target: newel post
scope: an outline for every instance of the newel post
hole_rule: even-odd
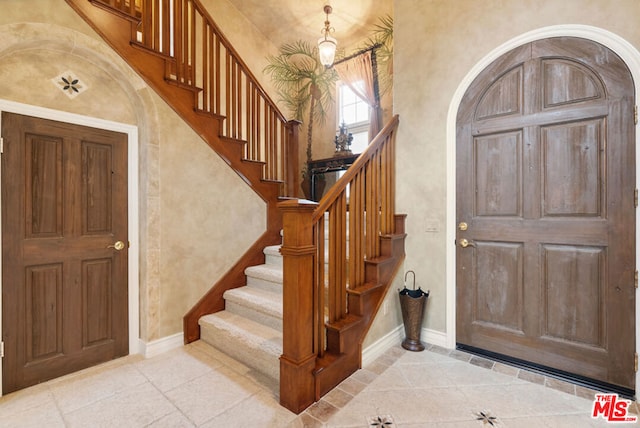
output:
[[[315,401],[315,380],[313,372],[315,367],[316,353],[314,342],[314,294],[313,290],[314,264],[316,249],[313,238],[313,229],[312,214],[318,203],[296,199],[280,203],[279,207],[283,214],[283,244],[281,248],[284,275],[283,286],[283,353],[280,359],[280,404],[298,414]]]

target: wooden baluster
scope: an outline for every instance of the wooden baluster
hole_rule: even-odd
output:
[[[174,35],[173,40],[173,54],[175,61],[175,72],[177,82],[181,81],[182,57],[183,37],[182,30],[182,17],[183,11],[182,4],[183,0],[174,0],[174,14],[173,25],[174,29],[173,34]],[[167,34],[169,34],[169,29],[167,29]]]
[[[338,226],[337,234],[338,238],[337,247],[338,273],[337,294],[339,314],[339,318],[344,318],[347,314],[347,276],[347,241],[346,192],[343,192],[337,202]]]
[[[210,27],[203,21],[201,33],[202,34],[201,43],[201,63],[202,61],[201,72],[202,90],[199,95],[202,104],[201,109],[206,112],[210,111],[209,103],[210,83],[210,79],[209,75],[210,71],[209,63],[209,58],[211,47],[209,44],[210,36]]]
[[[373,246],[373,253],[374,257],[378,257],[380,255],[379,248],[380,215],[380,163],[379,150],[377,150],[375,156],[372,161],[372,176],[373,186],[371,191],[373,213],[372,222],[372,232],[371,239]]]
[[[328,296],[327,307],[328,322],[332,322],[336,320],[337,316],[335,304],[335,287],[336,265],[334,243],[336,239],[335,235],[335,204],[329,207],[328,214],[328,233],[324,239],[327,239],[326,245],[328,246],[327,252],[328,258],[328,269],[327,286],[328,290],[327,295]],[[321,269],[325,269],[324,264]],[[319,264],[317,268],[321,268]]]
[[[323,214],[320,220],[316,223],[315,228],[314,241],[317,245],[316,260],[316,275],[317,277],[315,291],[317,303],[315,307],[316,317],[315,321],[316,323],[314,347],[319,357],[323,356],[325,352],[325,348],[324,344],[326,340],[325,315],[327,289],[325,283],[325,235],[326,231],[325,226],[325,218]]]
[[[391,134],[389,137],[389,149],[390,153],[389,164],[389,173],[390,177],[389,181],[390,201],[390,206],[389,213],[391,225],[390,232],[396,233],[395,224],[396,224],[395,217],[395,199],[394,195],[396,187],[396,176],[395,172],[396,164],[396,144],[395,146],[396,138],[396,129],[391,130]]]
[[[252,103],[253,89],[253,85],[250,79],[246,78],[245,81],[245,103],[244,116],[245,130],[244,128],[245,139],[247,142],[247,146],[251,146],[251,117]]]
[[[213,112],[217,114],[222,114],[221,109],[221,84],[222,80],[221,63],[222,52],[220,39],[217,33],[214,37],[214,44],[215,48],[214,57],[214,71],[213,75],[215,87],[214,102],[214,108]]]
[[[300,122],[295,120],[287,122],[286,128],[287,130],[285,140],[285,156],[286,162],[283,164],[286,169],[285,175],[286,185],[286,196],[293,197],[299,195],[300,189],[300,170],[298,158],[299,142],[299,134]]]
[[[361,202],[362,195],[361,182],[361,174],[357,174],[349,185],[350,192],[349,209],[349,283],[351,288],[355,288],[361,284],[362,279],[360,274],[361,270],[360,267],[361,263],[362,235],[361,231],[363,220]]]
[[[275,173],[277,165],[276,140],[276,124],[272,108],[268,108],[269,120],[269,138],[265,142],[265,146],[264,148],[266,156],[265,160],[266,162],[265,173],[268,179],[276,179],[277,177],[276,173]]]
[[[238,131],[239,129],[239,122],[240,118],[238,112],[240,103],[239,98],[239,66],[237,62],[233,56],[233,62],[232,85],[233,88],[232,93],[233,96],[231,112],[232,111],[231,117],[233,125],[233,137],[239,139],[241,138]]]
[[[189,33],[190,35],[188,40],[190,49],[189,60],[189,84],[193,86],[198,86],[197,77],[198,64],[197,57],[197,48],[199,39],[197,33],[197,18],[200,16],[197,11],[192,1],[189,1]]]

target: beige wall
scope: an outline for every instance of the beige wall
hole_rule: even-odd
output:
[[[637,21],[640,14],[640,3],[636,0],[461,0],[395,0],[394,5],[394,49],[394,109],[401,121],[398,137],[398,210],[408,214],[408,232],[406,268],[415,270],[418,282],[425,289],[432,289],[424,327],[442,332],[446,331],[446,230],[447,212],[447,174],[454,174],[447,170],[447,122],[448,110],[457,88],[472,68],[493,50],[524,33],[549,26],[568,24],[578,24],[598,27],[613,33],[626,40],[636,47],[640,47],[640,34]]]
[[[0,99],[134,125],[139,129],[140,184],[137,190],[140,213],[140,336],[147,342],[181,332],[183,315],[240,256],[263,231],[265,218],[264,204],[228,167],[93,31],[63,0],[3,0],[0,16]],[[266,41],[238,10],[226,2],[205,0],[210,12],[257,77],[270,90],[269,78],[262,73],[267,53],[275,53],[278,49]],[[74,99],[68,99],[50,80],[63,71],[72,71],[88,89]],[[330,115],[326,129],[316,131],[314,158],[333,154],[334,119]],[[392,304],[390,313],[373,328],[371,338],[381,336],[398,324],[398,314]],[[385,111],[390,116],[390,106]]]
[[[82,20],[61,0],[2,0],[0,19],[0,98],[137,125],[140,129],[140,147],[141,317],[142,338],[152,340],[181,331],[181,315],[230,267],[264,228],[264,205],[194,133],[108,49]],[[446,152],[448,108],[458,87],[474,65],[499,46],[528,31],[552,25],[580,24],[603,28],[640,47],[640,34],[637,30],[640,2],[628,0],[398,0],[394,1],[395,43],[393,110],[402,118],[398,138],[398,210],[408,214],[408,230],[406,269],[415,270],[418,286],[431,290],[424,327],[444,333],[446,326],[446,261],[447,181]],[[237,10],[224,2],[211,2],[221,26],[260,79],[269,85],[262,71],[266,52],[275,52]],[[49,80],[69,68],[90,85],[88,91],[69,101]],[[366,344],[398,325],[396,289],[387,298],[392,307],[386,320],[378,320]],[[327,128],[314,143],[314,157],[332,154],[333,129]]]
[[[0,99],[13,101],[135,125],[139,128],[139,167],[140,183],[138,190],[140,211],[140,312],[141,338],[150,341],[182,331],[182,317],[222,274],[228,270],[265,229],[265,207],[263,201],[187,126],[174,113],[116,54],[112,52],[63,0],[3,0],[0,15]],[[89,88],[74,99],[67,98],[50,80],[68,69]],[[230,14],[221,22],[238,22],[233,9],[223,11]],[[242,46],[251,44],[238,42]]]

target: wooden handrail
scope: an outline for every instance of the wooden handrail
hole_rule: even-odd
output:
[[[141,15],[140,10],[140,0],[90,0],[98,6],[106,8],[111,11],[114,11],[120,15],[128,19],[135,20],[139,19]]]
[[[382,243],[399,232],[403,241],[405,230],[397,231],[394,199],[395,177],[395,141],[399,120],[397,114],[372,141],[369,146],[319,202],[292,200],[281,203],[284,229],[282,250],[284,273],[283,331],[284,335],[280,391],[281,403],[294,412],[299,412],[333,387],[356,369],[360,361],[360,345],[383,295],[390,282],[391,272],[399,266],[398,259],[404,256],[404,245],[399,252],[397,246]],[[288,332],[295,332],[295,337],[289,337]],[[308,369],[315,361],[315,370]]]
[[[327,192],[319,202],[319,204],[314,213],[314,221],[318,220],[341,193],[343,193],[358,172],[362,170],[363,166],[370,161],[382,144],[386,142],[388,138],[395,137],[395,132],[399,122],[399,116],[395,115],[389,123],[374,138],[367,147],[350,167],[344,173],[340,178]]]

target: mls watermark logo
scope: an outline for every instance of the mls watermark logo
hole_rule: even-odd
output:
[[[596,394],[591,415],[593,419],[601,417],[608,422],[615,423],[629,423],[636,422],[638,417],[634,415],[628,415],[628,407],[631,403],[630,401],[619,398],[617,394]]]

